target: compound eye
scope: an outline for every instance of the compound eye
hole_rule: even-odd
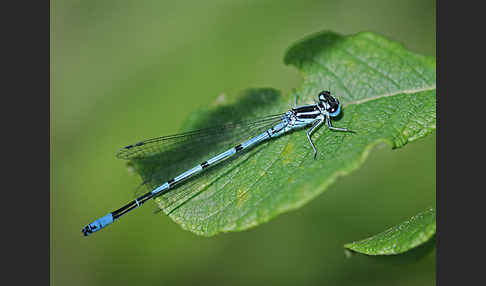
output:
[[[328,91],[322,91],[320,92],[318,97],[320,101],[324,101],[328,102],[331,97],[330,92]]]
[[[339,101],[335,98],[331,96],[330,97],[328,100],[328,103],[330,107],[330,109],[336,110],[337,109],[339,105]]]
[[[333,117],[334,117],[338,116],[341,110],[340,106],[338,100],[331,102],[329,108],[326,110],[328,111],[330,116]]]

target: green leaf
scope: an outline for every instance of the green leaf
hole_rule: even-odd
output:
[[[434,208],[431,208],[414,216],[408,220],[383,232],[363,240],[346,244],[344,247],[356,252],[368,255],[391,255],[404,253],[425,243],[431,239],[436,234],[436,213]]]
[[[282,94],[276,89],[251,89],[237,96],[220,96],[213,106],[197,111],[188,120],[184,130],[192,130],[206,127],[221,121],[236,121],[284,112],[295,103],[296,93],[299,105],[313,103],[320,91],[329,89],[344,104],[342,116],[332,122],[335,127],[346,127],[358,133],[331,132],[324,125],[311,136],[319,152],[316,161],[304,131],[298,131],[259,145],[236,159],[214,167],[156,199],[160,208],[185,229],[200,235],[211,236],[221,232],[244,230],[268,221],[280,214],[300,207],[320,194],[339,176],[347,174],[361,165],[372,147],[381,142],[388,143],[395,148],[422,137],[435,130],[435,60],[406,50],[401,45],[374,34],[366,33],[344,36],[329,32],[323,32],[302,41],[290,48],[285,57],[285,63],[293,65],[302,71],[304,82],[300,88],[290,94]],[[164,166],[157,166],[157,162],[135,161],[130,162],[145,181],[156,177],[167,180],[161,173]],[[207,154],[199,153],[190,156],[184,149],[173,154],[193,157],[195,163],[209,159]],[[215,144],[206,144],[206,149],[217,149]]]

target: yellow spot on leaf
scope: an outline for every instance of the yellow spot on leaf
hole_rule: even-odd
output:
[[[248,197],[248,192],[240,189],[240,190],[237,191],[237,207],[240,208],[246,201]]]
[[[284,149],[281,154],[283,165],[284,163],[284,166],[289,164],[292,160],[292,156],[294,153],[294,144],[291,142],[289,142]]]

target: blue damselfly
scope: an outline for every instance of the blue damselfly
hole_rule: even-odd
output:
[[[318,154],[310,135],[320,126],[325,123],[330,130],[353,132],[345,128],[332,127],[331,118],[338,116],[341,111],[341,106],[338,100],[328,91],[321,91],[318,96],[318,101],[314,104],[297,106],[284,113],[265,117],[250,121],[246,121],[223,125],[195,131],[179,134],[155,138],[143,141],[124,147],[118,152],[117,157],[129,160],[138,160],[150,158],[175,158],[172,162],[165,160],[165,166],[158,166],[162,169],[171,169],[166,173],[171,174],[161,182],[156,184],[152,190],[138,197],[121,208],[110,213],[89,224],[82,229],[82,233],[86,236],[105,227],[132,210],[139,207],[148,200],[166,193],[206,170],[240,154],[262,142],[305,127],[310,127],[307,131],[307,137],[314,152],[314,159]],[[220,142],[233,142],[246,138],[246,141],[238,141],[240,143],[221,153],[212,154],[208,151],[206,161],[196,164],[190,160],[190,152],[186,153],[197,146],[218,147]],[[182,153],[188,160],[181,159],[180,155],[176,158],[174,154]],[[183,162],[191,164],[192,168],[186,168]],[[173,151],[178,148],[178,152]]]

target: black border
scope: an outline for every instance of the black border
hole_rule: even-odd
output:
[[[50,285],[50,244],[50,200],[50,151],[50,5],[49,1],[31,1],[27,3],[21,2],[5,2],[2,6],[2,48],[3,52],[2,63],[3,74],[2,87],[2,136],[3,154],[8,160],[4,161],[3,182],[3,206],[10,209],[3,214],[3,249],[7,256],[3,256],[3,284],[28,285]]]
[[[484,96],[485,71],[486,61],[483,60],[485,51],[483,42],[485,11],[481,5],[474,6],[469,2],[461,2],[441,1],[437,1],[436,10],[437,32],[436,44],[437,80],[437,161],[437,189],[436,193],[437,211],[437,232],[436,275],[437,285],[484,285],[484,266],[483,257],[485,204],[486,200],[482,198],[485,189],[484,176],[484,157],[481,152],[485,145],[482,139],[484,131],[484,105],[481,101]],[[439,50],[439,37],[441,45]]]

